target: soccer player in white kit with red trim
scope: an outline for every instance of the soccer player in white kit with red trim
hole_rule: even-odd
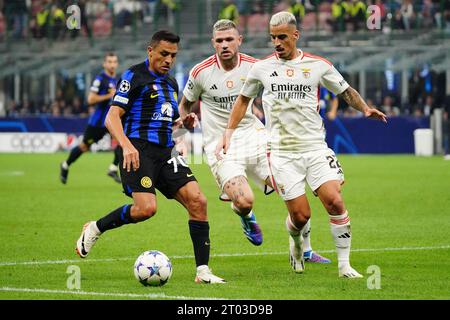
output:
[[[233,144],[225,158],[218,160],[215,155],[215,149],[227,125],[233,104],[240,92],[249,71],[257,60],[252,57],[239,52],[239,47],[243,41],[233,21],[223,19],[216,22],[213,28],[213,36],[212,43],[216,53],[195,66],[191,71],[189,79],[183,92],[184,95],[180,103],[180,113],[183,117],[189,112],[193,103],[201,99],[202,128],[204,149],[212,172],[221,190],[232,202],[232,210],[240,216],[245,235],[251,243],[259,246],[262,242],[262,234],[252,209],[254,197],[247,180],[249,176],[262,190],[267,185],[272,187],[266,152],[267,139],[264,126],[252,113],[253,98],[248,102],[244,116],[233,138]],[[305,240],[306,260],[312,262],[327,263],[331,261],[321,256],[313,251],[309,242]],[[309,226],[305,230],[305,238],[309,240]]]
[[[217,143],[226,127],[233,103],[239,94],[248,72],[256,60],[252,57],[238,52],[238,48],[242,41],[234,23],[228,20],[220,20],[214,25],[212,44],[216,50],[215,54],[193,67],[183,93],[179,108],[181,117],[187,115],[195,101],[201,100],[201,109],[203,145],[210,168],[222,192],[220,199],[227,198],[232,201],[232,210],[240,216],[245,235],[253,245],[262,245],[262,233],[252,209],[254,197],[247,180],[247,174],[252,177],[259,186],[265,186],[268,180],[269,172],[266,154],[266,141],[264,125],[252,113],[251,109],[253,98],[249,103],[243,120],[234,139],[235,143],[227,159],[217,160],[214,154]]]
[[[234,142],[231,138],[244,113],[246,104],[263,89],[263,105],[265,112],[269,138],[268,145],[269,161],[274,180],[274,186],[285,202],[289,212],[286,222],[290,244],[290,261],[294,271],[300,273],[304,271],[303,246],[302,232],[311,215],[309,204],[305,192],[306,182],[320,199],[329,215],[331,231],[336,247],[338,259],[339,277],[358,278],[363,276],[352,268],[349,261],[351,241],[350,219],[340,192],[344,180],[343,171],[333,151],[329,149],[325,141],[325,129],[320,115],[318,98],[320,86],[324,86],[329,90],[345,99],[349,105],[362,112],[365,116],[386,122],[386,116],[381,112],[373,108],[369,108],[357,91],[350,87],[333,65],[324,58],[303,52],[297,48],[296,43],[300,36],[294,15],[287,12],[281,12],[272,16],[270,23],[270,35],[276,52],[266,59],[256,62],[250,71],[241,92],[234,105],[227,129],[217,147],[216,153],[219,158],[221,148],[226,155]]]

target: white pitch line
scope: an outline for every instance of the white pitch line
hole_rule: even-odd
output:
[[[23,171],[2,171],[4,172],[0,172],[0,175],[3,176],[22,176],[26,173]]]
[[[191,300],[226,300],[225,298],[203,297],[174,296],[163,294],[165,293],[157,294],[153,293],[149,294],[120,293],[106,292],[95,292],[72,290],[55,290],[49,289],[27,288],[0,287],[0,291],[11,292],[39,293],[54,294],[80,295],[87,296],[108,296],[117,297],[136,298],[159,299]]]
[[[0,267],[5,266],[32,265],[59,264],[65,264],[85,262],[97,263],[100,262],[112,262],[134,260],[136,257],[123,257],[121,258],[90,259],[53,260],[39,261],[9,262],[0,262]],[[442,245],[440,246],[409,247],[398,247],[376,248],[370,248],[352,249],[351,252],[377,252],[400,251],[409,251],[432,250],[450,249],[450,245]],[[211,257],[230,257],[253,256],[276,255],[282,255],[287,254],[287,250],[286,252],[266,252],[244,253],[234,253],[212,254]],[[192,255],[177,255],[169,257],[172,259],[188,259],[195,257]],[[334,253],[336,250],[320,250],[319,253]]]
[[[0,262],[0,267],[3,266],[29,265],[35,265],[56,264],[66,264],[83,262],[114,262],[127,260],[131,260],[132,259],[128,257],[126,258],[115,258],[95,259],[91,259],[85,260],[79,259],[75,259],[69,260],[71,259],[63,260],[56,260],[36,261],[14,262]]]

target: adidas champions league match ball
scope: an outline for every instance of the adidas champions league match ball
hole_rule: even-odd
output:
[[[163,253],[159,251],[155,250],[150,250],[142,253],[137,259],[134,265],[134,274],[137,280],[141,283],[146,286],[161,286],[165,284],[170,278],[172,274],[172,265],[170,259]]]

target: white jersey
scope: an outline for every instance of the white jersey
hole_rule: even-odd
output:
[[[242,95],[252,98],[256,97],[260,90],[264,89],[262,98],[269,138],[269,147],[272,152],[290,153],[295,152],[304,152],[328,148],[325,139],[325,129],[320,113],[319,100],[320,86],[323,86],[337,95],[341,93],[348,88],[348,84],[330,62],[321,57],[299,51],[300,55],[292,60],[283,60],[275,53],[263,60],[256,62],[248,74],[247,79],[241,91]]]
[[[211,56],[195,66],[190,73],[189,79],[184,89],[183,93],[187,100],[194,101],[201,100],[200,108],[202,123],[203,143],[208,154],[214,151],[218,140],[223,134],[226,128],[234,102],[238,96],[245,81],[248,73],[252,66],[257,60],[250,56],[239,53],[239,60],[238,64],[234,69],[227,71],[221,66],[219,58],[215,55]],[[245,115],[235,133],[238,137],[240,131],[256,126],[264,129],[263,124],[252,113],[251,107],[253,102],[253,98],[249,104]]]

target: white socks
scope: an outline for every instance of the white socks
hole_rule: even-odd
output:
[[[294,243],[297,248],[301,248],[303,244],[302,238],[301,235],[301,231],[305,229],[303,227],[302,230],[298,229],[293,223],[291,219],[289,213],[286,219],[286,228],[289,234],[294,241]]]
[[[114,165],[115,164],[110,164],[109,167],[109,171],[112,171],[117,172],[118,170],[118,166]]]
[[[65,160],[62,164],[62,167],[64,170],[68,170],[69,167],[66,161]]]
[[[310,223],[311,219],[309,219],[307,223],[303,228],[302,230],[303,242],[303,248],[304,252],[312,251],[312,248],[310,242],[310,236],[311,228]]]
[[[100,232],[100,230],[98,228],[96,221],[92,221],[94,222],[90,224],[89,227],[93,233],[98,234],[96,235],[100,235],[103,232]]]
[[[347,210],[346,212],[340,215],[329,215],[330,221],[330,227],[333,238],[336,246],[338,261],[338,265],[339,269],[350,265],[349,261],[351,242],[351,234],[350,221]]]

